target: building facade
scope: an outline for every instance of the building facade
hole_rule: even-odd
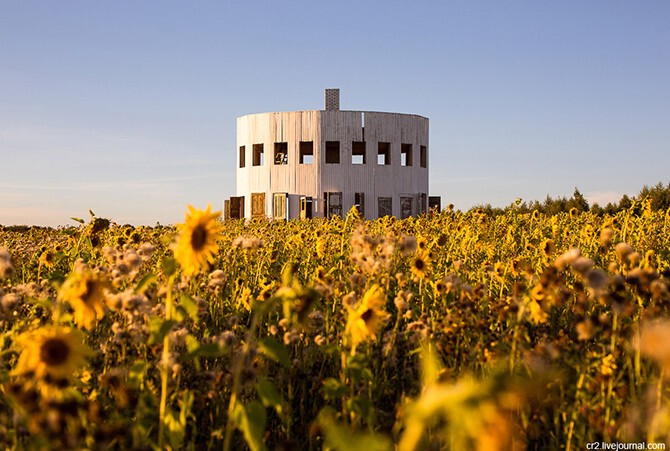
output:
[[[364,218],[373,219],[387,215],[403,218],[425,212],[428,206],[428,191],[429,131],[428,118],[411,114],[339,110],[339,89],[326,89],[325,110],[315,110],[252,114],[237,118],[237,195],[225,201],[226,216],[230,218],[265,218],[288,219],[297,218],[343,216],[352,206],[356,206]]]

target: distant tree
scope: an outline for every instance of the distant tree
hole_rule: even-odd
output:
[[[638,200],[651,199],[651,206],[652,210],[664,210],[670,207],[670,183],[668,183],[668,187],[664,186],[662,182],[661,182],[650,188],[645,184],[638,195]]]
[[[620,200],[618,205],[618,209],[619,211],[623,210],[627,210],[631,208],[633,202],[627,194],[624,194]]]
[[[568,202],[568,210],[575,207],[578,211],[582,212],[589,211],[589,206],[588,202],[576,186],[572,198]]]

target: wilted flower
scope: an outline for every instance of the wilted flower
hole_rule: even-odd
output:
[[[7,278],[11,278],[14,274],[14,268],[11,261],[11,257],[7,249],[3,248],[0,248],[0,279]]]

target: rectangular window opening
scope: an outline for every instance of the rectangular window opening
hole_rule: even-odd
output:
[[[401,166],[412,166],[412,145],[410,144],[401,144]]]
[[[362,218],[364,215],[364,193],[354,193],[354,205]]]
[[[244,168],[246,164],[246,157],[245,146],[240,146],[239,149],[239,168]]]
[[[408,196],[400,196],[400,219],[409,218],[413,213],[413,198]]]
[[[314,164],[314,158],[313,141],[301,141],[299,145],[299,164]]]
[[[302,196],[300,199],[300,219],[308,219],[313,217],[313,201],[312,197],[306,196]]]
[[[274,165],[284,165],[288,164],[288,143],[284,142],[274,143]]]
[[[380,218],[386,216],[392,216],[392,197],[378,197],[378,217]]]
[[[354,141],[352,144],[352,157],[351,164],[357,165],[366,163],[366,142],[358,142]]]
[[[427,150],[426,146],[421,145],[423,146],[420,146],[420,165],[423,169],[427,167]]]
[[[253,147],[253,160],[252,162],[253,166],[262,166],[264,163],[264,145],[262,144],[254,144]]]
[[[326,164],[340,164],[340,141],[326,141],[326,145],[325,152],[326,152],[325,159]]]
[[[342,218],[342,192],[324,192],[324,214],[327,218],[331,218],[336,215]]]
[[[390,143],[386,142],[378,142],[378,157],[377,161],[378,165],[391,165],[390,152]]]

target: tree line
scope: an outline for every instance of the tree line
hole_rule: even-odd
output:
[[[473,206],[471,210],[481,211],[490,215],[504,214],[512,210],[522,213],[529,213],[536,211],[549,215],[569,212],[574,209],[579,212],[590,211],[598,215],[615,214],[620,211],[632,209],[634,213],[639,214],[644,207],[644,202],[649,202],[651,210],[667,210],[670,206],[670,182],[666,185],[660,182],[653,186],[644,185],[638,194],[632,197],[625,193],[617,203],[610,202],[603,206],[596,203],[590,204],[580,190],[576,187],[571,197],[562,196],[554,198],[548,195],[543,201],[536,200],[527,202],[520,199],[505,208],[493,207],[489,204]]]

